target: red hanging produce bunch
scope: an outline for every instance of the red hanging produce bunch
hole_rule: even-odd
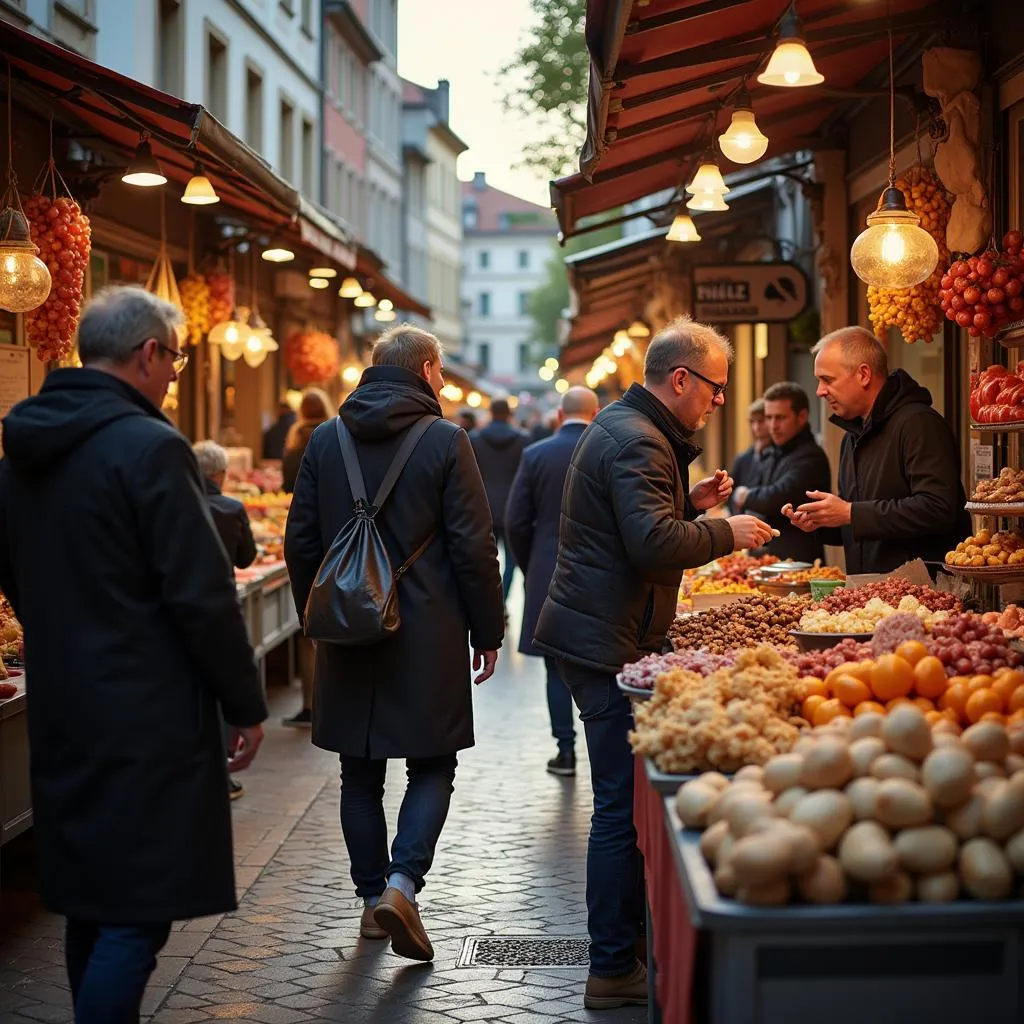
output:
[[[1006,324],[1024,317],[1024,256],[1022,252],[1022,233],[1015,230],[1004,235],[1001,251],[989,250],[981,255],[954,262],[941,280],[940,298],[943,311],[948,319],[967,329],[970,336],[992,338]]]
[[[330,335],[318,330],[307,329],[294,332],[288,337],[285,347],[285,357],[287,366],[295,386],[302,387],[324,382],[337,375],[340,365],[340,357],[337,341]]]
[[[215,270],[205,276],[209,294],[208,325],[207,329],[229,320],[235,309],[236,295],[235,282],[233,276],[222,266],[218,266]]]
[[[53,284],[49,297],[41,306],[25,314],[25,333],[29,345],[36,349],[38,358],[44,362],[66,359],[72,354],[80,317],[85,279],[91,248],[91,232],[89,220],[75,200],[69,197],[36,194],[25,200],[24,208],[33,242],[40,248],[39,257],[49,268]]]
[[[981,373],[971,374],[970,409],[972,422],[982,424],[1000,424],[1024,422],[1024,360],[1016,365],[1016,372],[997,364],[990,366]]]

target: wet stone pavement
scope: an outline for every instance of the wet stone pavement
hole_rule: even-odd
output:
[[[388,945],[358,937],[361,904],[354,896],[339,825],[336,757],[311,747],[307,732],[281,728],[279,718],[295,709],[297,693],[271,690],[273,712],[265,745],[254,767],[242,775],[247,794],[233,805],[240,907],[236,914],[177,924],[160,959],[144,1005],[144,1020],[164,1024],[227,1020],[288,1024],[329,1021],[356,1024],[455,1024],[472,1021],[532,1024],[587,1021],[636,1024],[647,1019],[644,1007],[594,1013],[582,1007],[585,967],[501,969],[460,965],[467,939],[497,936],[585,938],[584,871],[591,796],[582,736],[577,740],[582,772],[572,781],[546,775],[543,763],[555,753],[547,722],[542,661],[514,655],[515,627],[494,678],[476,691],[477,747],[461,755],[451,813],[420,906],[437,954],[432,965],[419,965],[391,954]],[[68,1022],[71,1014],[61,950],[62,921],[41,910],[33,890],[31,836],[9,843],[0,857],[0,1022]],[[392,827],[404,786],[404,765],[395,761],[389,770],[388,809]]]

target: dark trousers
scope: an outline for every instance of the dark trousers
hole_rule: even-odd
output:
[[[560,669],[578,708],[586,736],[594,799],[587,863],[587,900],[591,974],[602,977],[614,977],[630,972],[636,964],[635,950],[643,912],[641,863],[633,817],[634,758],[626,736],[634,724],[630,703],[617,687],[614,676],[561,660]]]
[[[495,540],[500,544],[503,554],[502,586],[503,598],[506,602],[511,589],[515,567],[515,561],[505,533],[503,527],[494,527]]]
[[[558,660],[554,657],[544,656],[547,679],[547,701],[553,737],[556,739],[559,753],[570,754],[574,752],[575,734],[572,697],[569,689],[562,677]]]
[[[448,813],[458,756],[450,754],[431,758],[406,760],[408,783],[399,814],[396,835],[388,857],[387,828],[383,805],[387,760],[341,756],[341,826],[351,862],[351,874],[358,896],[365,898],[382,895],[389,875],[398,872],[414,880],[416,892],[421,891]]]
[[[156,956],[166,943],[171,926],[170,922],[127,925],[111,925],[69,918],[66,925],[65,956],[74,1007],[76,1024],[138,1024],[141,1003],[148,980],[156,965]]]

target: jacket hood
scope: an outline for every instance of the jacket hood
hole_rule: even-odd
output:
[[[367,369],[362,375],[360,383],[341,407],[339,415],[355,438],[367,441],[384,440],[401,433],[424,416],[441,416],[442,412],[438,401],[427,381],[413,372],[395,366],[375,366]]]
[[[898,410],[908,405],[917,404],[932,407],[932,397],[928,389],[920,385],[904,370],[898,369],[890,373],[877,398],[867,418],[848,420],[835,416],[831,416],[831,421],[846,431],[857,434],[866,433],[881,425]]]
[[[523,441],[523,434],[506,421],[493,421],[477,432],[477,436],[485,441],[492,447],[498,450],[504,450],[518,441]]]
[[[29,398],[14,406],[3,421],[3,455],[19,473],[46,472],[50,466],[75,450],[96,433],[114,421],[133,416],[151,417],[169,422],[145,396],[130,385],[103,371],[86,368],[56,370],[48,375],[38,395]]]

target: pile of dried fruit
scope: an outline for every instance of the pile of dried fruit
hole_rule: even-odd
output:
[[[959,543],[956,549],[947,553],[945,559],[947,564],[959,567],[983,568],[1000,568],[1006,566],[1024,566],[1024,536],[1015,531],[1004,531],[993,533],[987,529],[982,529],[974,535]]]
[[[734,663],[734,655],[711,654],[701,650],[691,651],[673,652],[661,655],[648,655],[623,667],[619,677],[624,684],[635,688],[653,690],[659,674],[678,669],[705,676]]]
[[[218,266],[215,270],[206,275],[206,281],[209,291],[209,323],[211,328],[230,319],[235,309],[236,303],[236,291],[234,277],[222,266]]]
[[[756,592],[756,588],[746,582],[735,582],[723,577],[696,577],[689,580],[684,580],[681,593],[714,595],[735,594],[751,594]]]
[[[831,612],[824,607],[826,601],[806,611],[801,618],[798,629],[811,633],[823,633],[872,634],[883,620],[898,613],[916,616],[925,626],[950,613],[943,611],[934,612],[919,601],[915,596],[903,596],[895,607],[876,597],[870,599],[862,606],[840,611]]]
[[[685,617],[677,617],[667,633],[676,650],[700,648],[719,654],[767,643],[782,647],[795,646],[789,631],[795,628],[805,610],[811,605],[807,597],[778,598],[763,594],[755,594],[717,608]]]
[[[778,559],[769,555],[755,557],[740,552],[722,557],[704,566],[698,568],[685,570],[684,579],[689,577],[706,575],[729,579],[735,582],[742,582],[746,580],[750,571],[766,565],[775,563]]]
[[[1003,504],[1011,504],[1024,503],[1024,471],[1006,467],[1001,470],[999,476],[993,479],[979,481],[970,499],[973,502],[983,502]]]

